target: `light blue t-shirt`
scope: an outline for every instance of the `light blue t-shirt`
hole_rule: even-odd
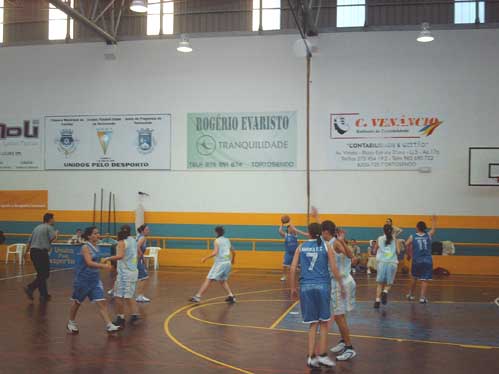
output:
[[[118,277],[123,281],[136,281],[138,277],[137,260],[137,244],[136,239],[131,236],[124,240],[126,247],[124,251],[124,257],[120,260],[117,261],[117,265]]]
[[[216,237],[215,241],[218,245],[218,253],[215,258],[215,263],[231,262],[231,244],[230,240],[222,236],[217,238]]]
[[[381,235],[377,240],[378,244],[378,250],[376,256],[376,261],[378,262],[391,263],[398,264],[398,260],[396,250],[396,238],[392,238],[392,241],[387,245],[386,243],[387,239],[385,235]]]

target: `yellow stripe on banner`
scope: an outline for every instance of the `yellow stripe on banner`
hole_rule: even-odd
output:
[[[153,224],[190,224],[219,225],[268,226],[279,226],[282,214],[272,213],[223,213],[201,212],[145,212],[145,222]],[[321,215],[321,220],[330,219],[338,225],[344,227],[374,227],[379,228],[383,226],[387,217],[392,218],[396,226],[403,227],[414,227],[418,221],[423,220],[430,226],[431,217],[423,215],[395,215],[387,213],[382,215],[348,214],[337,214],[325,213]],[[495,229],[499,229],[499,216],[438,216],[438,228]],[[11,221],[15,222],[32,221],[41,221],[43,214],[46,210],[34,209],[0,209],[0,221]],[[63,222],[92,222],[93,211],[73,210],[48,210],[56,215],[56,221]],[[134,222],[134,211],[116,211],[117,222]],[[306,226],[306,215],[301,213],[286,213],[291,217],[293,225]],[[108,220],[108,211],[103,210],[103,222]],[[96,213],[96,220],[100,219],[99,209]]]

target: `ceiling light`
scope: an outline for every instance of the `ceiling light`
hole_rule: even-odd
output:
[[[130,5],[130,10],[136,12],[140,13],[144,13],[147,12],[147,7],[146,0],[132,0],[131,4]]]
[[[425,42],[430,42],[434,40],[434,38],[431,33],[429,29],[430,25],[428,24],[430,23],[424,22],[421,26],[422,29],[417,39],[418,42],[427,43]]]
[[[177,49],[177,51],[185,53],[192,52],[193,49],[192,48],[190,44],[189,40],[185,34],[183,34],[181,35],[181,39],[179,42]]]

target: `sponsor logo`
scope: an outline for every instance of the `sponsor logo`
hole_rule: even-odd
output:
[[[30,120],[24,120],[22,126],[9,126],[4,123],[0,123],[0,139],[15,138],[22,138],[20,137],[29,138],[39,138],[39,120],[32,120],[33,127]]]
[[[342,135],[346,133],[350,128],[350,126],[345,116],[335,116],[337,117],[333,117],[333,122],[334,130],[340,135]]]
[[[152,134],[154,130],[149,128],[142,128],[139,130],[137,130],[138,134],[137,143],[137,148],[139,152],[143,154],[147,154],[152,152],[156,144],[156,139],[154,138]]]
[[[198,153],[201,155],[206,156],[211,155],[216,149],[216,142],[214,138],[208,135],[204,135],[199,138],[198,139],[196,143]]]
[[[337,139],[374,138],[419,138],[428,137],[435,133],[436,129],[440,127],[443,123],[437,116],[412,116],[408,115],[394,116],[363,116],[359,113],[336,113],[331,115],[331,119],[330,128],[331,138]]]
[[[105,156],[106,155],[111,139],[112,133],[112,129],[98,129],[97,132],[98,139],[102,149],[103,152]]]
[[[72,129],[60,129],[60,137],[56,139],[57,149],[67,157],[75,151],[77,147],[78,140],[74,138]]]

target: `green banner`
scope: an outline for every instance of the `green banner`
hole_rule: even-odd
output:
[[[273,112],[269,113],[189,113],[187,118],[188,128],[188,147],[187,168],[192,169],[292,169],[296,169],[297,141],[297,129],[296,112]]]

